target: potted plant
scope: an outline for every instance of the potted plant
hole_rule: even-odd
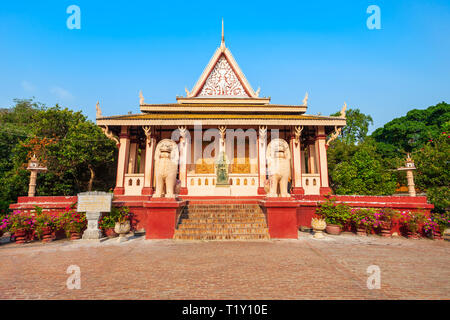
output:
[[[439,228],[439,224],[430,217],[426,219],[423,225],[423,229],[426,235],[431,238],[434,239],[442,240],[443,239],[440,232]]]
[[[82,232],[86,227],[87,222],[85,214],[79,213],[75,210],[73,206],[67,209],[61,216],[61,224],[66,232],[66,236],[72,240],[76,240],[81,239]]]
[[[103,214],[99,222],[99,226],[107,237],[111,238],[117,236],[117,234],[114,230],[117,219],[115,212],[117,212],[116,208],[113,207],[111,211],[111,212]]]
[[[428,232],[430,236],[434,239],[438,239],[443,240],[443,236],[447,227],[450,222],[450,212],[448,211],[444,213],[432,213],[430,218],[433,223],[431,228]],[[424,227],[425,229],[425,224]]]
[[[361,208],[357,209],[352,209],[351,212],[351,219],[357,231],[357,235],[365,236],[368,234],[367,233],[371,231],[374,225],[375,221],[375,209],[371,208]]]
[[[334,199],[328,199],[324,202],[320,204],[316,210],[317,215],[326,221],[326,232],[330,234],[336,235],[340,234],[344,225],[349,221],[350,217],[350,210],[348,206],[343,204],[336,204],[336,200]]]
[[[1,218],[0,225],[0,237],[2,237],[4,233],[4,232],[8,230],[8,218],[7,220],[6,216],[2,216]]]
[[[130,231],[131,227],[130,221],[131,215],[129,211],[128,207],[121,207],[117,209],[117,221],[115,224],[114,230],[118,235],[119,233],[119,242],[124,241],[125,238],[124,238],[126,234]]]
[[[420,212],[404,211],[402,214],[401,224],[402,222],[403,226],[407,228],[408,236],[408,238],[415,239],[419,239],[420,237],[419,232],[418,234],[419,227],[421,223],[425,222],[425,218],[424,214]]]
[[[325,237],[323,235],[323,230],[327,229],[326,228],[326,222],[324,219],[320,218],[312,218],[311,223],[312,226],[314,231],[314,238],[320,239]]]
[[[127,220],[131,222],[132,213],[129,212],[129,208],[125,206],[120,207],[113,207],[109,213],[104,213],[101,218],[99,222],[99,226],[107,237],[115,237],[118,235],[115,230],[116,222],[123,221]],[[130,227],[131,229],[131,224]]]
[[[18,210],[16,210],[6,218],[9,232],[13,234],[15,239],[16,243],[24,243],[28,240],[27,236],[34,226],[35,221],[34,218]]]
[[[374,228],[378,227],[381,231],[381,235],[384,237],[390,237],[391,235],[391,231],[393,219],[397,217],[398,216],[397,211],[391,208],[383,208],[383,209],[375,211],[374,216],[375,214]]]
[[[53,232],[58,224],[58,218],[53,214],[49,212],[43,212],[42,208],[36,206],[35,209],[36,213],[35,214],[35,231],[38,238],[45,242],[50,242],[54,240]]]

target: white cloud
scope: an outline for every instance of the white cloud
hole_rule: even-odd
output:
[[[36,86],[35,86],[31,83],[29,81],[23,80],[21,83],[22,88],[27,92],[30,93],[32,93],[36,91]]]
[[[57,86],[53,86],[52,88],[51,86],[50,92],[59,98],[63,100],[71,100],[74,98],[72,94],[67,90],[63,88]]]

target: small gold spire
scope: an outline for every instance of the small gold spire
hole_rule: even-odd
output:
[[[224,45],[224,21],[222,17],[222,32],[221,45]]]

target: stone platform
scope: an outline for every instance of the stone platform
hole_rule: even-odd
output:
[[[253,205],[253,209],[246,218],[242,214],[234,222],[244,225],[253,223],[252,219],[262,212],[265,216],[268,229],[271,238],[295,238],[297,229],[311,226],[311,220],[315,215],[315,210],[320,203],[326,200],[326,196],[296,195],[291,198],[268,198],[263,195],[255,197],[195,197],[187,195],[177,197],[177,204],[171,200],[155,199],[150,196],[114,196],[113,205],[118,206],[128,206],[134,215],[133,224],[134,229],[147,232],[147,239],[170,239],[174,237],[181,218],[186,218],[186,216],[179,217],[185,204],[188,208],[193,205],[209,205],[212,209],[203,214],[209,214],[211,219],[217,213],[213,206],[244,205]],[[356,208],[367,207],[382,208],[387,207],[399,210],[420,210],[428,214],[433,207],[424,196],[411,197],[407,196],[334,196],[338,203],[343,203]],[[193,215],[191,221],[186,221],[187,225],[181,223],[181,232],[177,232],[177,239],[211,238],[209,230],[216,234],[216,239],[226,239],[233,226],[225,224],[213,226],[199,225],[198,221],[193,221],[202,215],[198,213]],[[10,205],[10,209],[17,209],[26,211],[33,210],[36,205],[48,210],[60,212],[77,201],[77,197],[19,197],[18,203]],[[234,212],[225,210],[216,218],[222,218]],[[250,236],[249,239],[267,239],[258,231],[259,236]],[[397,224],[392,231],[400,232]],[[249,229],[249,235],[255,230]],[[257,228],[266,226],[251,226]],[[218,219],[210,222],[219,222]],[[194,209],[193,213],[199,209]],[[191,227],[196,223],[196,227]]]

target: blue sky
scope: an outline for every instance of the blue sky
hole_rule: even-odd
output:
[[[184,95],[184,88],[192,88],[220,42],[221,18],[225,19],[225,37],[226,43],[254,89],[261,87],[261,96],[271,96],[272,103],[289,104],[301,104],[305,91],[309,92],[309,113],[326,115],[339,111],[345,100],[350,108],[358,108],[374,118],[374,129],[414,108],[422,109],[442,101],[450,102],[450,1],[291,1],[210,1],[204,2],[182,1],[87,1],[83,0],[57,1],[5,1],[0,4],[0,107],[12,107],[14,98],[34,98],[48,105],[60,104],[76,110],[81,110],[93,120],[95,116],[95,104],[99,99],[104,116],[139,112],[139,90],[143,90],[146,103],[173,103],[177,95]],[[75,4],[81,8],[81,30],[69,30],[66,25],[68,6]],[[368,5],[379,5],[381,12],[381,30],[369,30],[366,25]]]

